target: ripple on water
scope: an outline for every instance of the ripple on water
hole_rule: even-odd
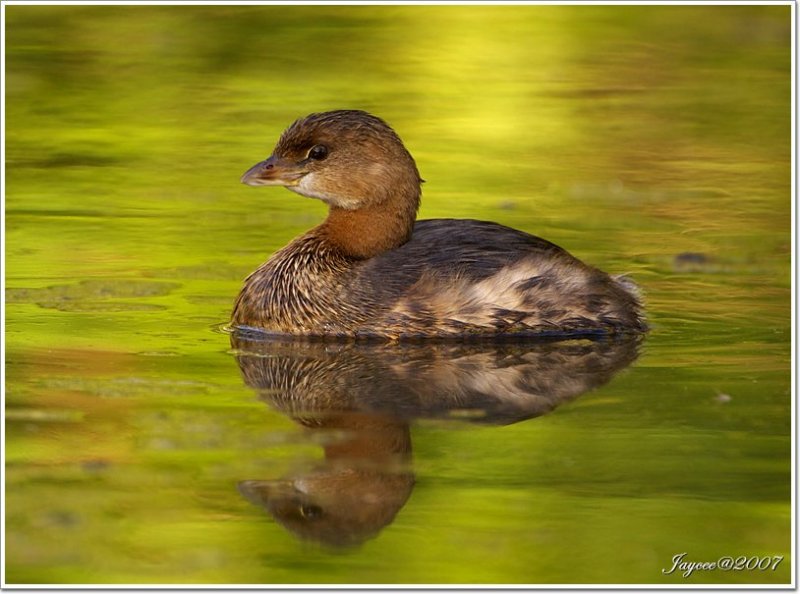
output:
[[[78,283],[58,285],[41,288],[7,288],[5,295],[7,303],[34,303],[44,308],[68,311],[143,311],[160,310],[164,307],[158,304],[116,301],[117,299],[146,298],[167,295],[181,285],[177,283],[135,280],[84,280]]]

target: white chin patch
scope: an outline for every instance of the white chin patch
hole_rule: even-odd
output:
[[[321,200],[330,205],[345,209],[352,210],[358,208],[358,200],[327,193],[316,187],[317,177],[316,173],[309,173],[301,178],[297,184],[292,186],[286,186],[290,190],[304,196]]]

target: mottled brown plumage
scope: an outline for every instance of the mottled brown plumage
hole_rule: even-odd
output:
[[[602,334],[646,331],[637,289],[630,281],[613,277],[585,264],[549,241],[493,223],[468,220],[440,219],[414,222],[419,204],[421,180],[413,159],[392,129],[383,121],[365,112],[346,110],[311,115],[295,122],[281,136],[271,157],[248,170],[241,180],[250,185],[281,185],[304,196],[321,199],[329,205],[328,219],[282,249],[248,277],[236,303],[232,321],[235,327],[257,328],[266,332],[304,336],[400,339]]]

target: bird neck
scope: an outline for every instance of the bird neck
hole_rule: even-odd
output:
[[[391,469],[393,464],[408,460],[411,448],[409,423],[387,415],[346,412],[327,415],[317,419],[318,425],[326,429],[336,429],[343,433],[344,439],[334,441],[324,447],[326,461],[371,462],[374,469]]]
[[[409,194],[401,199],[394,199],[352,210],[331,206],[327,218],[317,229],[318,234],[337,248],[342,254],[355,259],[367,259],[403,245],[411,238],[420,198],[418,189],[413,195]]]

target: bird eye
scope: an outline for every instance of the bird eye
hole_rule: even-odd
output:
[[[314,520],[322,515],[322,509],[315,505],[301,504],[299,511],[301,516],[306,519],[310,520]]]
[[[308,158],[315,160],[322,160],[326,158],[328,154],[328,150],[326,146],[322,145],[316,145],[311,148],[308,154]]]

